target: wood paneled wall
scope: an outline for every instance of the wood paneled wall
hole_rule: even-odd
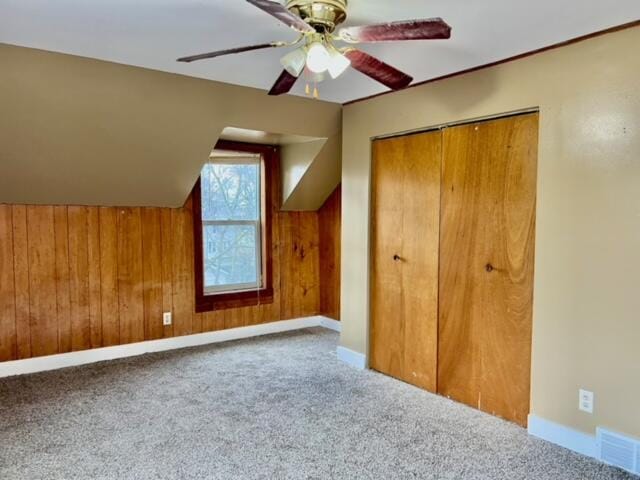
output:
[[[321,295],[321,275],[336,275],[319,266],[335,261],[336,247],[325,244],[330,239],[339,239],[339,235],[319,235],[319,224],[335,233],[335,212],[327,215],[316,212],[281,212],[275,208],[272,216],[274,236],[273,249],[274,303],[196,314],[194,310],[193,232],[191,203],[190,199],[181,209],[153,208],[0,205],[0,361],[19,359],[230,328],[319,314],[322,297],[335,310],[335,294]],[[320,238],[325,239],[323,249],[332,254],[330,262],[320,261]],[[173,311],[173,325],[162,326],[163,311]],[[272,193],[279,198],[279,188]]]
[[[320,271],[320,314],[338,320],[340,319],[340,283],[341,245],[341,187],[339,184],[318,212],[319,218]]]

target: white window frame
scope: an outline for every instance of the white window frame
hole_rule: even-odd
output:
[[[204,294],[208,295],[228,293],[236,293],[261,289],[263,285],[262,244],[262,198],[264,194],[264,184],[262,162],[262,155],[256,154],[243,153],[237,157],[233,155],[212,157],[208,164],[223,164],[230,165],[253,164],[258,165],[258,182],[259,188],[257,196],[257,203],[256,210],[259,217],[255,220],[206,220],[201,217],[202,229],[202,246],[203,276],[206,271],[206,264],[208,252],[206,250],[206,226],[236,226],[253,225],[255,229],[256,275],[257,281],[249,283],[208,286],[204,283],[206,278],[203,278],[203,284]]]

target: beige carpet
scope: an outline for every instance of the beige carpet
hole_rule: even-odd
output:
[[[147,356],[22,377],[0,380],[0,479],[414,479],[546,479],[597,480],[633,478],[627,474],[529,436],[521,428],[376,373],[356,370],[335,359],[337,334],[320,328]]]

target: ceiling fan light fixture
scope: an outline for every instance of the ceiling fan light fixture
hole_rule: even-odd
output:
[[[307,54],[303,46],[297,49],[290,52],[281,58],[280,62],[287,72],[295,77],[299,77],[302,72],[303,71],[307,61]]]
[[[309,70],[314,73],[323,73],[328,69],[331,63],[331,57],[326,47],[320,42],[314,42],[310,44],[307,52],[306,65]]]
[[[351,61],[345,56],[336,49],[331,47],[330,54],[330,60],[328,68],[328,71],[333,80],[337,78],[351,65]]]
[[[451,35],[451,26],[439,17],[396,21],[343,28],[336,34],[336,27],[344,23],[347,18],[348,0],[244,0],[298,32],[298,38],[292,41],[277,41],[215,51],[178,58],[180,62],[190,62],[246,52],[283,47],[299,48],[283,56],[280,61],[284,68],[268,95],[280,95],[290,92],[298,79],[304,75],[308,82],[319,83],[328,75],[335,79],[344,73],[347,68],[351,67],[388,88],[395,90],[405,88],[414,80],[411,76],[360,50],[353,48],[336,48],[334,41],[354,43],[449,39]],[[313,94],[317,99],[317,90]]]

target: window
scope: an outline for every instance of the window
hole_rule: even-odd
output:
[[[220,141],[212,153],[208,162],[202,169],[200,179],[194,190],[194,223],[196,290],[196,311],[202,311],[263,303],[273,300],[270,282],[271,233],[270,222],[270,167],[276,155],[276,150],[272,147]]]
[[[201,196],[202,202],[204,293],[247,290],[260,288],[262,284],[261,259],[261,165],[260,155],[229,153],[216,150],[201,172]]]

